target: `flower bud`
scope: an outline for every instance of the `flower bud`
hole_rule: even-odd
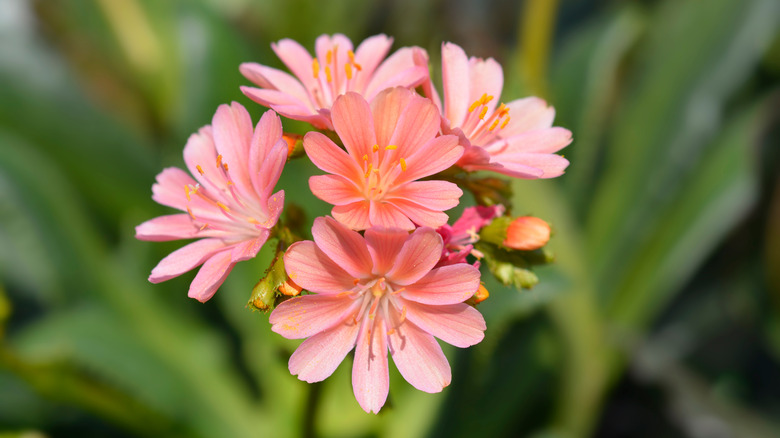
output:
[[[550,240],[550,228],[548,224],[541,219],[530,216],[519,217],[512,221],[506,230],[506,237],[503,243],[505,247],[517,250],[530,251],[538,249],[544,246]]]
[[[486,300],[489,296],[489,291],[485,288],[484,284],[480,283],[479,289],[477,291],[474,296],[474,300],[475,304],[477,304],[481,302]]]
[[[289,278],[285,282],[280,285],[278,289],[281,293],[287,296],[296,296],[301,293],[302,288]]]
[[[290,133],[283,133],[282,138],[287,143],[288,149],[288,160],[300,157],[304,154],[303,141],[302,143],[303,136],[298,134]]]

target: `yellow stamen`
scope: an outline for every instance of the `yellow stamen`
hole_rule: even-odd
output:
[[[216,201],[217,206],[218,206],[226,212],[228,212],[230,211],[229,207],[224,204],[223,203],[218,201],[217,203]]]
[[[505,104],[502,102],[499,107],[497,111],[499,117],[505,116],[509,111],[509,107],[508,109]]]
[[[222,156],[221,154],[217,156],[216,161],[216,167],[219,168],[222,166]]]
[[[500,129],[502,129],[509,123],[510,119],[510,118],[508,115],[502,124],[501,123]]]
[[[404,322],[406,318],[407,312],[407,307],[403,305],[402,312],[400,319],[399,324]]]
[[[354,63],[355,54],[354,53],[352,50],[348,50],[347,54],[348,54],[349,61],[352,63]]]
[[[333,52],[332,50],[328,50],[328,51],[326,54],[326,64],[331,64],[333,56]]]
[[[326,79],[328,83],[332,82],[332,79],[331,70],[329,66],[326,66],[325,69]]]
[[[199,231],[202,231],[208,227],[209,225],[208,223],[204,223],[199,229]]]
[[[191,190],[190,192],[190,187],[187,185],[185,185],[185,192],[187,200],[188,201],[192,200],[191,199],[190,196]]]
[[[363,159],[364,161],[368,161],[368,157],[367,154],[364,154]]]
[[[373,164],[369,162],[368,169],[365,174],[366,179],[370,174],[373,168]]]
[[[481,102],[483,105],[488,103],[495,97],[493,96],[487,95],[486,92],[481,99]]]
[[[385,148],[385,150],[396,150],[397,148],[397,146],[395,145],[387,145]]]
[[[227,163],[223,163],[223,167],[226,173],[227,171],[228,173],[228,165]]]
[[[376,144],[372,146],[372,148],[373,152],[377,152],[379,149],[379,148],[378,144]]]
[[[387,331],[387,335],[389,336],[394,334],[395,333],[395,329],[394,328]]]
[[[474,101],[470,107],[469,108],[469,113],[474,111],[477,107],[481,105],[481,99],[477,99],[479,100]]]
[[[348,63],[344,65],[346,75],[348,80],[351,80],[352,78],[352,68],[351,64]]]
[[[256,219],[252,217],[251,217],[247,219],[247,222],[256,225],[261,223]]]
[[[196,168],[198,172],[202,175],[204,174],[204,172],[201,166],[200,165],[196,165]]]
[[[360,280],[358,278],[354,278],[356,279],[353,279],[353,285],[357,285],[358,284]]]
[[[402,171],[406,171],[407,167],[407,166],[406,162],[404,158],[400,158],[399,162],[401,167]]]
[[[493,131],[499,123],[500,119],[497,118],[491,125],[488,129],[488,131]]]
[[[479,115],[479,117],[481,120],[484,119],[484,118],[486,114],[488,109],[487,107],[483,107]]]
[[[187,211],[189,215],[192,219],[192,220],[196,220],[196,219],[193,213],[189,207],[187,207]]]
[[[319,59],[314,58],[312,62],[312,66],[313,76],[315,79],[318,79],[319,74],[320,70],[320,66],[318,60]]]

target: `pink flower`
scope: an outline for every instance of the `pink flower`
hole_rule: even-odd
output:
[[[330,376],[348,353],[355,347],[352,379],[355,398],[366,412],[378,412],[387,398],[389,381],[387,355],[388,349],[401,375],[417,389],[427,392],[439,392],[452,381],[449,364],[434,336],[457,347],[468,347],[481,341],[486,327],[482,314],[462,301],[471,297],[479,287],[480,272],[470,265],[462,264],[434,268],[442,251],[442,239],[432,228],[422,227],[411,233],[396,229],[370,228],[363,236],[330,218],[317,218],[312,229],[314,240],[294,243],[283,257],[289,278],[313,294],[298,296],[280,304],[270,316],[273,331],[292,339],[307,338],[289,359],[290,372],[306,382],[318,382]]]
[[[443,237],[443,250],[439,266],[457,263],[464,263],[469,254],[479,258],[483,257],[482,253],[474,249],[473,244],[479,240],[479,232],[482,228],[491,223],[493,219],[502,215],[505,209],[501,204],[493,206],[477,206],[465,208],[459,219],[451,226],[447,224],[443,225],[436,230]],[[479,262],[475,262],[475,267],[479,268]]]
[[[445,43],[442,47],[442,71],[444,95],[443,107],[430,81],[423,85],[425,93],[436,102],[443,115],[442,127],[444,133],[461,135],[463,144],[468,147],[457,165],[468,171],[488,170],[514,177],[528,179],[559,177],[570,162],[554,153],[572,142],[571,132],[563,128],[551,126],[556,111],[540,98],[529,97],[498,105],[498,101],[503,87],[503,74],[501,66],[492,58],[485,60],[473,57],[469,58],[460,47],[452,43]],[[420,58],[417,64],[423,64]]]
[[[281,119],[272,111],[267,111],[262,117],[253,133],[251,118],[243,106],[234,102],[231,106],[223,105],[219,107],[210,126],[206,126],[190,137],[184,150],[184,160],[195,180],[183,170],[176,168],[166,168],[157,177],[157,183],[152,186],[153,198],[157,203],[188,212],[154,218],[136,227],[136,237],[142,240],[155,241],[200,238],[165,257],[152,271],[149,280],[155,284],[180,275],[204,264],[190,285],[189,296],[203,302],[210,299],[237,262],[253,258],[266,241],[281,212],[284,201],[284,191],[271,194],[287,159],[287,144],[282,138]]]
[[[457,205],[462,192],[455,184],[443,181],[415,181],[420,178],[434,174],[450,167],[460,158],[463,152],[456,136],[448,135],[436,137],[440,124],[440,115],[431,101],[407,89],[399,87],[383,91],[369,105],[361,95],[351,92],[339,97],[334,103],[332,114],[335,130],[346,148],[346,152],[321,133],[309,132],[302,141],[307,154],[317,167],[331,174],[311,177],[309,184],[315,196],[333,205],[332,216],[354,230],[363,230],[375,225],[412,230],[415,225],[437,227],[446,223],[449,217],[442,212]]]
[[[245,63],[240,66],[241,73],[261,88],[241,87],[243,93],[256,102],[274,109],[280,114],[286,117],[307,122],[320,129],[333,129],[330,114],[331,106],[338,96],[350,91],[356,92],[371,100],[382,90],[395,86],[416,87],[428,77],[427,66],[415,65],[414,52],[423,50],[418,48],[402,48],[383,61],[392,44],[392,39],[384,35],[378,35],[368,38],[353,52],[352,42],[344,35],[336,34],[331,37],[323,34],[316,41],[316,59],[312,57],[301,45],[291,39],[284,39],[272,45],[274,51],[295,77],[279,70],[255,63]]]

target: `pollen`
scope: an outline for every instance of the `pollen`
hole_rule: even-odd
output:
[[[483,107],[479,115],[480,120],[481,119],[485,119],[484,118],[486,114],[488,109],[487,107]]]
[[[397,146],[395,145],[387,145],[385,148],[385,150],[396,150],[397,148]]]
[[[216,167],[218,168],[222,167],[222,156],[221,154],[217,156],[216,161]]]
[[[363,157],[362,157],[364,161],[368,161],[368,155],[366,154],[365,153]]]
[[[331,64],[333,57],[333,50],[328,50],[328,52],[326,54],[326,64]]]
[[[501,123],[500,129],[502,129],[506,127],[510,120],[510,118],[508,115],[502,124]]]
[[[325,66],[325,70],[326,78],[327,82],[330,83],[332,82],[332,77],[331,70],[329,66]]]
[[[201,166],[200,165],[196,165],[196,168],[198,172],[202,175],[204,174],[204,172]]]
[[[495,118],[497,119],[492,123],[488,129],[488,131],[493,131],[499,123],[500,119],[499,118]]]
[[[314,58],[312,62],[312,67],[313,77],[318,80],[320,69],[320,67],[318,59]]]
[[[347,79],[350,80],[352,79],[352,74],[353,76],[352,70],[352,66],[350,63],[346,63],[344,66]]]
[[[219,206],[223,211],[228,212],[230,211],[230,208],[221,202],[217,201],[219,202],[216,202],[217,206]]]
[[[374,144],[372,148],[373,152],[377,152],[379,149],[379,148],[378,144]]]
[[[188,202],[189,201],[191,200],[190,195],[191,193],[190,188],[189,186],[185,184],[184,189],[185,187],[185,194]]]
[[[404,158],[400,158],[399,162],[401,167],[402,171],[406,171],[407,167],[407,164]]]

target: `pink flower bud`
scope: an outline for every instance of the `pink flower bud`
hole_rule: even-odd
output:
[[[506,236],[503,245],[511,249],[529,251],[538,249],[542,247],[549,241],[550,235],[550,227],[546,222],[538,218],[530,216],[524,216],[513,220],[506,231]]]

